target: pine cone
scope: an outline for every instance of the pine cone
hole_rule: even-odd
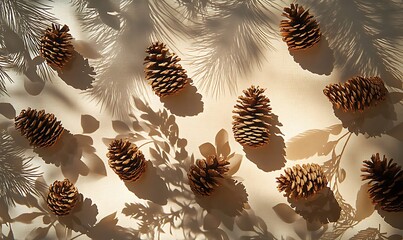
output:
[[[221,178],[230,169],[226,166],[230,163],[226,160],[213,155],[208,157],[205,159],[196,161],[196,164],[191,166],[187,174],[189,181],[190,186],[193,192],[196,194],[204,196],[209,196],[214,191],[215,187],[219,185],[216,178]]]
[[[381,78],[377,77],[373,77],[367,78],[358,76],[348,80],[346,83],[342,84],[341,83],[333,84],[328,85],[323,91],[330,101],[334,104],[337,109],[341,108],[344,112],[351,111],[353,112],[358,111],[362,111],[367,108],[371,106],[375,105],[379,102],[384,100],[387,93],[387,91]]]
[[[51,211],[55,214],[59,216],[66,215],[70,213],[75,206],[78,201],[79,194],[76,187],[68,179],[64,179],[64,181],[55,181],[49,188],[49,192],[47,196],[47,204]]]
[[[242,145],[256,148],[264,145],[268,143],[270,134],[269,131],[271,115],[270,100],[262,93],[266,90],[252,85],[251,87],[243,91],[245,96],[239,96],[237,103],[234,107],[233,113],[236,113],[233,117],[233,126],[232,128],[236,141]]]
[[[289,198],[299,198],[301,197],[306,198],[315,194],[322,189],[327,186],[327,179],[320,165],[312,163],[313,164],[303,164],[302,167],[298,164],[290,168],[285,169],[285,175],[281,175],[277,178],[278,188],[279,192],[285,191],[285,195]]]
[[[364,160],[364,167],[360,170],[364,173],[361,175],[363,180],[369,180],[369,194],[375,204],[379,205],[380,208],[385,211],[394,212],[403,211],[403,171],[400,166],[397,165],[397,163],[392,163],[393,159],[388,160],[384,155],[381,161],[379,153],[375,154],[377,155],[372,155],[371,160]]]
[[[321,35],[318,23],[310,13],[301,6],[298,6],[298,4],[291,4],[291,7],[285,7],[282,15],[288,18],[287,20],[282,20],[280,24],[280,29],[283,41],[287,43],[289,49],[296,50],[310,48],[315,44],[320,41]]]
[[[109,146],[107,156],[109,159],[108,163],[113,170],[122,180],[129,181],[133,182],[139,179],[145,171],[146,165],[145,157],[135,144],[131,144],[128,140],[123,141],[122,139],[112,141]]]
[[[56,117],[52,114],[47,113],[43,110],[38,111],[35,109],[28,108],[21,111],[21,113],[15,119],[15,128],[20,131],[22,135],[26,137],[32,146],[37,147],[49,147],[55,144],[61,136],[64,131],[60,121],[57,121]]]
[[[146,53],[150,54],[144,60],[146,78],[149,82],[153,90],[158,97],[163,97],[175,94],[182,90],[188,84],[190,80],[187,75],[186,72],[178,62],[181,60],[176,54],[170,53],[168,49],[164,43],[156,42],[147,48]]]
[[[71,59],[73,55],[74,48],[71,42],[72,38],[71,34],[68,33],[69,27],[65,24],[61,29],[59,24],[52,24],[52,28],[47,28],[44,35],[42,36],[41,41],[40,51],[41,55],[51,67],[62,69]]]

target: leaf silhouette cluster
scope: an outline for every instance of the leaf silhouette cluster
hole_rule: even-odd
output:
[[[196,158],[186,150],[187,140],[180,137],[179,129],[174,116],[169,114],[165,109],[154,111],[150,106],[139,99],[135,98],[134,102],[138,111],[130,115],[133,120],[130,126],[122,121],[114,121],[112,125],[118,134],[115,138],[126,138],[140,146],[142,142],[148,147],[153,169],[166,185],[168,192],[161,194],[166,195],[166,203],[150,197],[146,203],[127,203],[122,213],[138,221],[139,233],[143,236],[152,239],[158,239],[167,234],[172,234],[175,230],[182,229],[183,239],[194,239],[200,237],[208,239],[216,239],[220,236],[227,240],[229,236],[223,229],[232,229],[239,225],[238,221],[246,221],[252,227],[247,231],[252,231],[258,236],[271,236],[267,231],[267,227],[261,219],[257,217],[246,220],[239,220],[252,212],[246,209],[248,198],[245,188],[242,183],[230,178],[240,167],[242,156],[232,152],[229,145],[228,134],[225,130],[220,130],[215,137],[214,144],[208,142],[200,145],[199,149],[202,156],[216,155],[227,159],[230,163],[230,169],[227,176],[220,183],[220,188],[209,197],[196,197],[185,180],[187,171]],[[104,139],[105,145],[112,139]],[[142,183],[147,185],[147,180]]]
[[[124,228],[118,225],[117,224],[116,213],[111,214],[98,221],[97,222],[98,209],[97,205],[93,203],[91,199],[85,198],[81,193],[79,196],[79,200],[77,205],[68,216],[57,217],[47,207],[45,198],[46,192],[42,189],[40,199],[36,198],[31,195],[22,201],[19,201],[18,204],[30,207],[32,212],[23,213],[13,218],[11,222],[16,223],[25,224],[28,226],[37,219],[41,219],[42,224],[40,224],[28,232],[27,239],[45,239],[51,234],[56,235],[56,239],[70,239],[78,237],[82,235],[86,235],[90,238],[97,239],[138,239],[136,230],[129,228]],[[47,185],[42,178],[38,178],[35,183],[37,185]],[[79,235],[73,236],[74,233],[78,233]]]

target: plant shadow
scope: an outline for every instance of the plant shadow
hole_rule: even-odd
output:
[[[151,161],[147,161],[146,165],[146,169],[142,176],[135,182],[125,182],[127,189],[135,194],[139,198],[151,201],[154,203],[161,205],[166,205],[168,196],[168,189],[164,181],[157,173],[156,168],[152,165]]]
[[[316,44],[312,47],[304,50],[294,51],[290,51],[290,53],[293,57],[295,62],[299,63],[302,69],[308,70],[312,73],[322,75],[330,75],[333,69],[333,66],[335,61],[334,57],[333,52],[330,48],[327,39],[322,35],[322,39]]]
[[[82,176],[86,176],[90,173],[96,173],[92,177],[98,178],[96,177],[106,176],[106,170],[103,162],[95,153],[95,148],[92,147],[93,141],[91,137],[83,135],[74,135],[69,132],[66,129],[55,145],[45,149],[38,148],[34,148],[34,151],[48,164],[53,164],[61,169],[62,174],[72,182],[75,183],[80,175]],[[91,160],[88,165],[82,161],[84,155]]]
[[[248,195],[246,192],[245,186],[240,182],[229,178],[224,178],[219,182],[220,186],[213,192],[211,196],[196,196],[196,202],[205,210],[209,213],[213,211],[231,217],[239,216],[245,208],[245,206],[248,202]]]
[[[336,200],[332,190],[328,187],[325,187],[313,196],[307,198],[295,199],[287,198],[287,200],[291,206],[295,208],[296,213],[300,214],[304,219],[311,223],[318,222],[322,224],[326,224],[330,222],[336,222],[339,220],[341,212],[341,208]]]
[[[339,118],[342,123],[343,127],[347,129],[351,132],[357,134],[364,134],[370,137],[380,136],[386,132],[393,127],[395,119],[397,121],[397,115],[391,98],[387,94],[386,100],[379,103],[375,106],[371,107],[367,109],[362,112],[350,113],[352,112],[343,112],[342,110],[338,109],[333,106],[334,112],[336,117]]]
[[[376,209],[380,216],[389,224],[393,227],[398,229],[403,230],[403,220],[402,222],[403,216],[403,212],[389,212],[382,210],[377,207]]]
[[[168,96],[160,99],[163,103],[165,108],[169,109],[171,113],[177,116],[195,116],[202,112],[203,112],[203,106],[204,104],[202,100],[202,95],[197,92],[197,88],[193,85],[193,81],[190,81],[189,85],[185,87],[182,91],[174,96]]]
[[[92,83],[94,79],[93,75],[95,75],[94,68],[89,65],[88,59],[84,59],[82,55],[75,51],[72,53],[72,58],[68,64],[62,69],[58,70],[58,74],[61,79],[68,85],[76,89],[86,90],[92,87]]]
[[[341,75],[340,79],[347,79],[353,76],[359,75],[368,76],[380,76],[388,86],[400,89],[403,89],[401,63],[402,53],[399,49],[401,42],[399,42],[402,36],[401,25],[401,8],[398,1],[389,1],[384,3],[374,0],[365,1],[359,0],[353,2],[346,0],[317,1],[313,0],[302,0],[301,3],[310,8],[318,18],[323,35],[329,40],[329,46],[333,51],[335,59],[335,66],[341,70]]]
[[[285,151],[285,145],[284,138],[280,135],[282,135],[281,130],[277,127],[282,125],[278,120],[278,116],[272,113],[271,116],[269,131],[271,133],[270,142],[266,145],[262,147],[256,149],[245,147],[243,149],[248,159],[257,165],[258,168],[266,172],[270,172],[272,171],[281,169],[285,164],[286,160],[285,159],[286,152]]]

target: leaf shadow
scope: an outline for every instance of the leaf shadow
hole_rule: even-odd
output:
[[[62,174],[72,182],[75,183],[80,176],[87,176],[90,172],[98,173],[94,177],[106,176],[106,170],[103,162],[95,153],[95,148],[92,146],[93,142],[91,137],[83,135],[74,135],[69,132],[66,129],[55,145],[45,149],[38,148],[34,148],[34,151],[48,164],[53,164],[57,167],[60,167]],[[89,165],[88,165],[82,161],[84,155],[85,155],[92,160]]]
[[[271,133],[270,142],[266,145],[262,147],[255,149],[246,147],[242,148],[246,155],[246,158],[256,164],[258,168],[266,172],[269,172],[281,169],[285,164],[286,161],[285,156],[286,155],[284,138],[280,135],[282,135],[281,131],[278,127],[283,125],[278,121],[278,116],[272,113],[269,124],[269,132]]]
[[[347,129],[351,132],[357,134],[363,134],[370,137],[375,137],[383,135],[381,134],[386,134],[388,130],[392,128],[395,120],[397,120],[397,115],[391,98],[387,96],[385,101],[383,101],[376,105],[361,112],[352,113],[350,112],[343,112],[342,110],[338,109],[333,106],[334,112],[336,117],[339,118],[342,123],[343,127]]]
[[[336,222],[339,220],[341,212],[341,208],[336,200],[332,190],[328,187],[325,187],[316,194],[308,198],[295,199],[287,198],[287,200],[295,209],[296,213],[300,214],[307,222],[312,223],[318,222],[323,225],[331,222]]]
[[[7,118],[8,119],[14,119],[16,116],[16,111],[12,105],[12,104],[4,102],[3,102],[1,103],[0,104],[0,114]]]
[[[89,229],[93,227],[97,221],[98,209],[97,205],[93,203],[91,199],[87,198],[84,199],[84,196],[81,194],[79,194],[79,200],[77,204],[68,216],[62,216],[58,217],[59,222],[63,225],[72,230],[76,232],[87,233]]]
[[[333,69],[334,63],[335,61],[332,49],[330,49],[328,41],[323,35],[319,43],[310,48],[304,50],[294,51],[290,51],[290,55],[293,55],[294,61],[298,63],[301,67],[301,68],[309,71],[316,74],[323,75],[330,75]]]
[[[190,81],[189,85],[185,87],[182,91],[174,96],[170,96],[161,98],[161,102],[163,102],[165,108],[169,109],[171,113],[177,116],[195,116],[203,112],[203,108],[204,104],[202,100],[202,95],[199,93],[197,93],[197,88],[191,83],[194,81]]]
[[[135,194],[139,198],[151,201],[154,203],[161,205],[166,205],[168,197],[168,189],[164,181],[157,173],[156,168],[152,165],[151,161],[146,161],[146,169],[141,178],[134,182],[125,182],[127,189]]]
[[[97,73],[94,72],[94,68],[89,65],[88,59],[84,59],[82,55],[75,51],[74,51],[72,55],[72,59],[68,63],[63,69],[57,71],[60,78],[68,85],[76,89],[86,90],[92,87],[92,83],[94,80],[93,76]]]

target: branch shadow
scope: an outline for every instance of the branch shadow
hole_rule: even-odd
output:
[[[76,89],[86,90],[92,87],[92,83],[94,79],[93,75],[95,75],[94,68],[89,65],[88,59],[84,59],[82,55],[75,51],[74,51],[72,55],[72,59],[62,70],[58,70],[58,74],[61,79],[68,85]]]
[[[11,206],[15,206],[17,199],[26,197],[29,195],[34,195],[39,196],[41,190],[45,189],[45,185],[35,186],[35,180],[42,175],[42,173],[38,171],[39,166],[33,166],[31,162],[33,158],[25,156],[25,149],[16,143],[11,135],[4,129],[0,129],[0,196],[4,203]],[[7,211],[5,208],[2,212]]]
[[[364,134],[370,137],[380,136],[385,133],[394,126],[394,121],[397,120],[397,115],[392,101],[389,95],[387,95],[386,100],[382,102],[377,105],[367,109],[362,112],[358,112],[354,113],[350,112],[343,112],[342,110],[338,109],[333,106],[334,112],[336,117],[339,118],[342,123],[342,126],[347,129],[351,132],[357,134]]]
[[[51,7],[45,3],[34,1],[19,2],[12,0],[4,0],[2,5],[0,7],[0,12],[5,13],[0,15],[0,22],[2,23],[0,29],[0,45],[2,49],[2,54],[6,55],[11,62],[11,63],[8,67],[27,76],[32,82],[43,82],[46,80],[50,80],[54,75],[51,69],[42,62],[36,60],[39,53],[40,38],[42,35],[45,29],[57,20],[51,12]],[[37,92],[32,92],[36,95],[40,93]]]
[[[168,48],[176,48],[174,39],[189,35],[190,28],[185,25],[185,20],[177,5],[165,1],[149,0],[143,1],[125,0],[117,4],[111,1],[96,2],[91,0],[77,0],[73,1],[84,29],[89,32],[91,39],[99,43],[102,57],[93,61],[98,77],[93,84],[93,88],[87,92],[91,98],[98,102],[115,116],[121,119],[127,118],[132,107],[131,96],[134,94],[141,97],[146,97],[150,91],[144,79],[144,72],[143,59],[146,49],[152,41],[158,40],[168,44]]]
[[[179,93],[174,96],[170,96],[163,98],[161,98],[161,102],[163,102],[165,108],[169,109],[171,113],[177,116],[195,116],[203,112],[203,107],[204,103],[203,103],[201,94],[197,93],[197,89],[192,83],[193,81],[191,80],[188,86]]]
[[[214,96],[227,92],[231,94],[235,94],[238,80],[247,76],[255,69],[260,67],[265,60],[265,52],[272,47],[270,42],[276,32],[272,26],[276,24],[275,17],[273,10],[278,10],[278,6],[272,1],[261,0],[259,1],[225,1],[217,2],[211,1],[211,6],[203,17],[201,23],[197,23],[194,31],[196,40],[190,54],[195,71],[194,78],[201,89]]]
[[[330,75],[333,69],[333,66],[335,61],[332,49],[330,49],[328,41],[325,37],[322,37],[318,44],[316,44],[312,47],[304,50],[294,51],[290,51],[290,55],[293,55],[294,61],[298,63],[301,67],[301,68],[309,71],[312,73],[322,75]]]
[[[147,161],[146,165],[146,169],[142,177],[135,182],[124,182],[129,191],[133,192],[137,197],[143,199],[152,201],[154,203],[161,205],[166,205],[168,197],[168,189],[164,181],[157,173],[156,168],[152,165],[151,161]]]
[[[357,0],[353,2],[346,0],[317,1],[311,0],[302,0],[301,3],[311,8],[319,20],[323,35],[327,37],[330,47],[334,53],[336,66],[341,69],[341,79],[347,79],[355,75],[372,76],[380,76],[388,86],[400,89],[403,89],[401,64],[402,54],[400,50],[402,44],[400,40],[403,35],[401,30],[402,24],[401,8],[399,1],[389,1],[384,3],[374,0],[367,1],[361,0]]]
[[[266,172],[270,172],[272,171],[281,169],[285,164],[286,160],[285,159],[286,152],[285,151],[285,145],[284,138],[280,135],[282,135],[281,130],[277,127],[283,125],[278,121],[278,116],[272,113],[271,115],[270,126],[269,131],[271,134],[270,142],[266,145],[262,147],[256,149],[245,147],[243,149],[248,159],[257,165],[258,168]]]
[[[306,199],[293,199],[287,198],[287,200],[295,210],[299,214],[308,222],[313,223],[317,222],[323,225],[332,222],[336,222],[340,219],[341,208],[338,203],[334,196],[333,191],[328,187],[326,187],[320,191],[316,194]]]

